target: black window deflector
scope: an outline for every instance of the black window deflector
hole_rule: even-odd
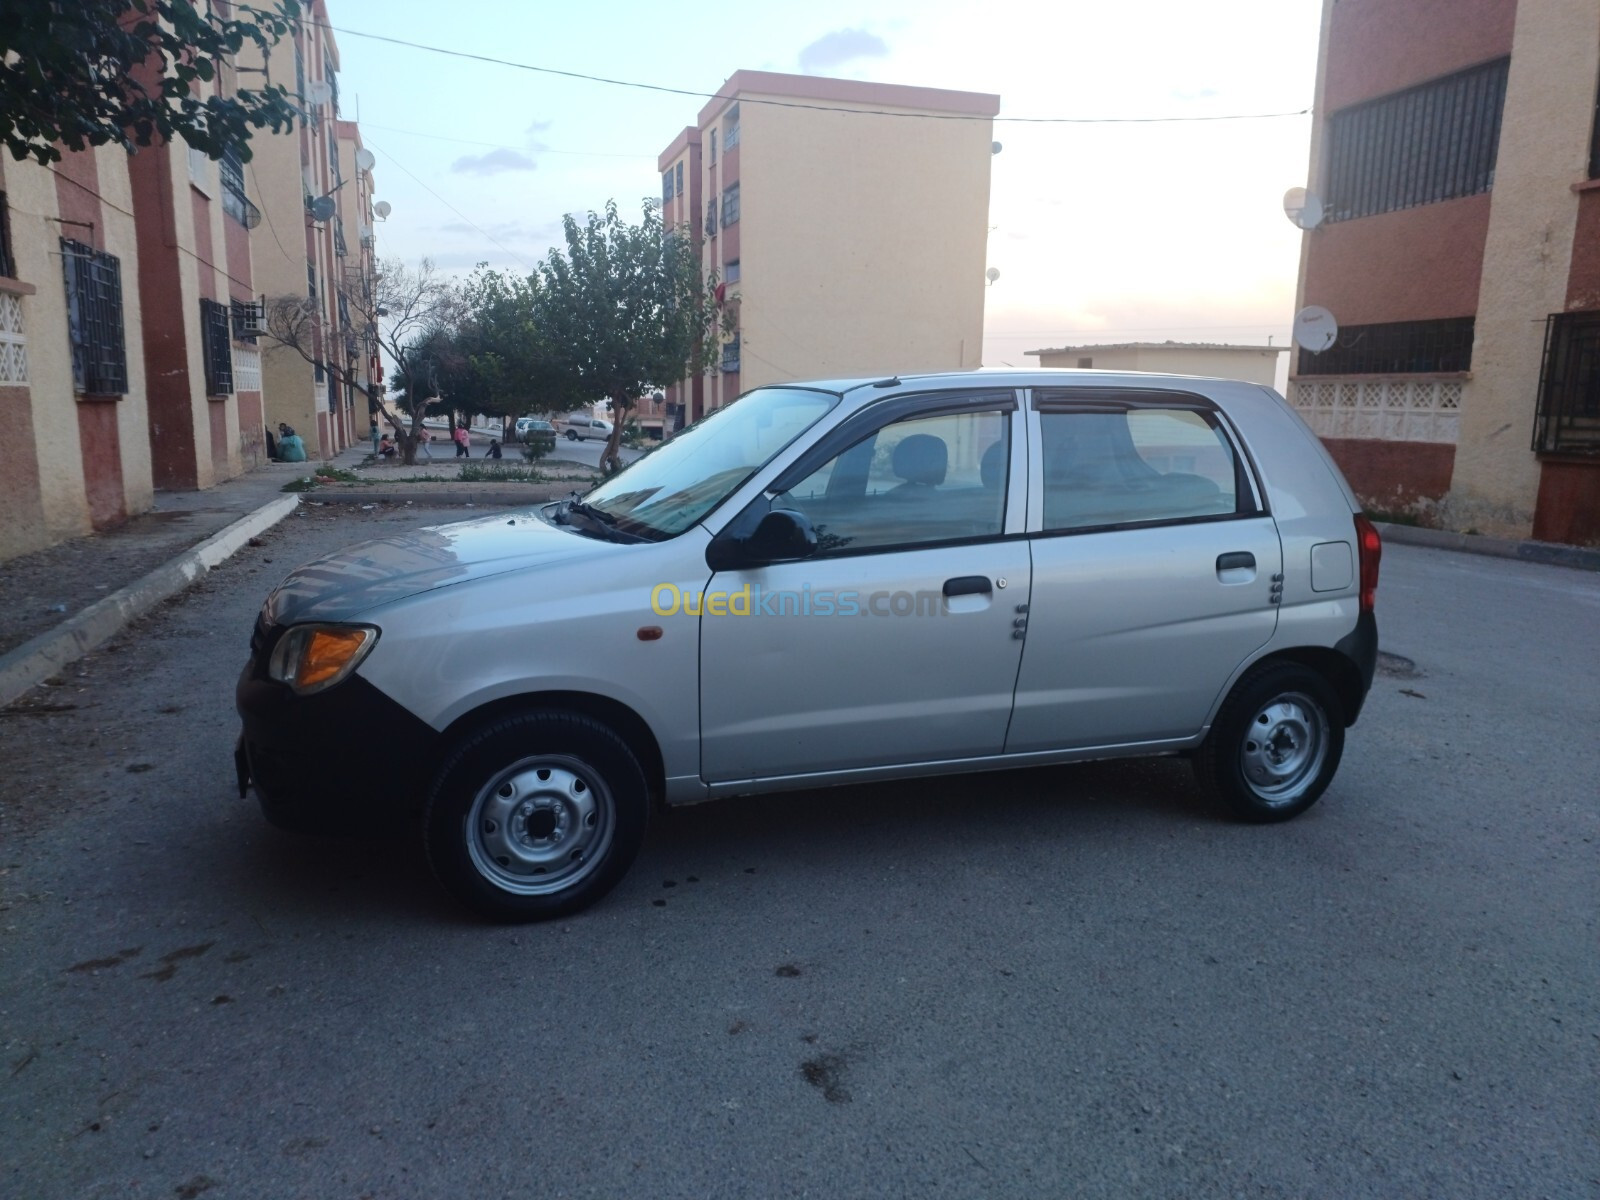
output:
[[[1144,408],[1185,409],[1216,412],[1218,407],[1204,396],[1184,391],[1141,388],[1073,388],[1035,389],[1030,406],[1039,413],[1123,412]]]

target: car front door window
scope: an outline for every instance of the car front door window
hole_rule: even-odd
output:
[[[1007,412],[988,410],[933,415],[903,420],[875,430],[808,475],[779,498],[779,504],[803,512],[817,529],[821,554],[849,553],[998,536],[1004,531],[1011,420]]]

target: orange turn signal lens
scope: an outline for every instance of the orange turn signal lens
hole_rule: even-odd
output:
[[[336,681],[373,636],[370,629],[353,629],[317,629],[312,635],[296,671],[295,686],[301,690],[307,690]]]
[[[356,667],[377,640],[378,631],[370,626],[307,625],[292,628],[285,632],[271,656],[268,673],[270,677],[288,684],[296,693],[304,695],[323,690],[338,683]]]

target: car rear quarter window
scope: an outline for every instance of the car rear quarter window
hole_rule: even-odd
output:
[[[1195,409],[1136,406],[1121,410],[1054,411],[1041,413],[1044,531],[1065,531],[1226,517],[1240,513],[1240,469],[1233,447],[1212,413]]]

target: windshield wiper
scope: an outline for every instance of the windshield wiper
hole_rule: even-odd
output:
[[[553,516],[557,523],[572,526],[574,517],[581,518],[591,532],[611,541],[630,543],[652,540],[634,532],[620,528],[616,516],[584,501],[575,494],[559,504]]]
[[[565,511],[593,519],[607,526],[615,527],[617,523],[617,518],[609,513],[585,502],[575,494],[566,501]]]

